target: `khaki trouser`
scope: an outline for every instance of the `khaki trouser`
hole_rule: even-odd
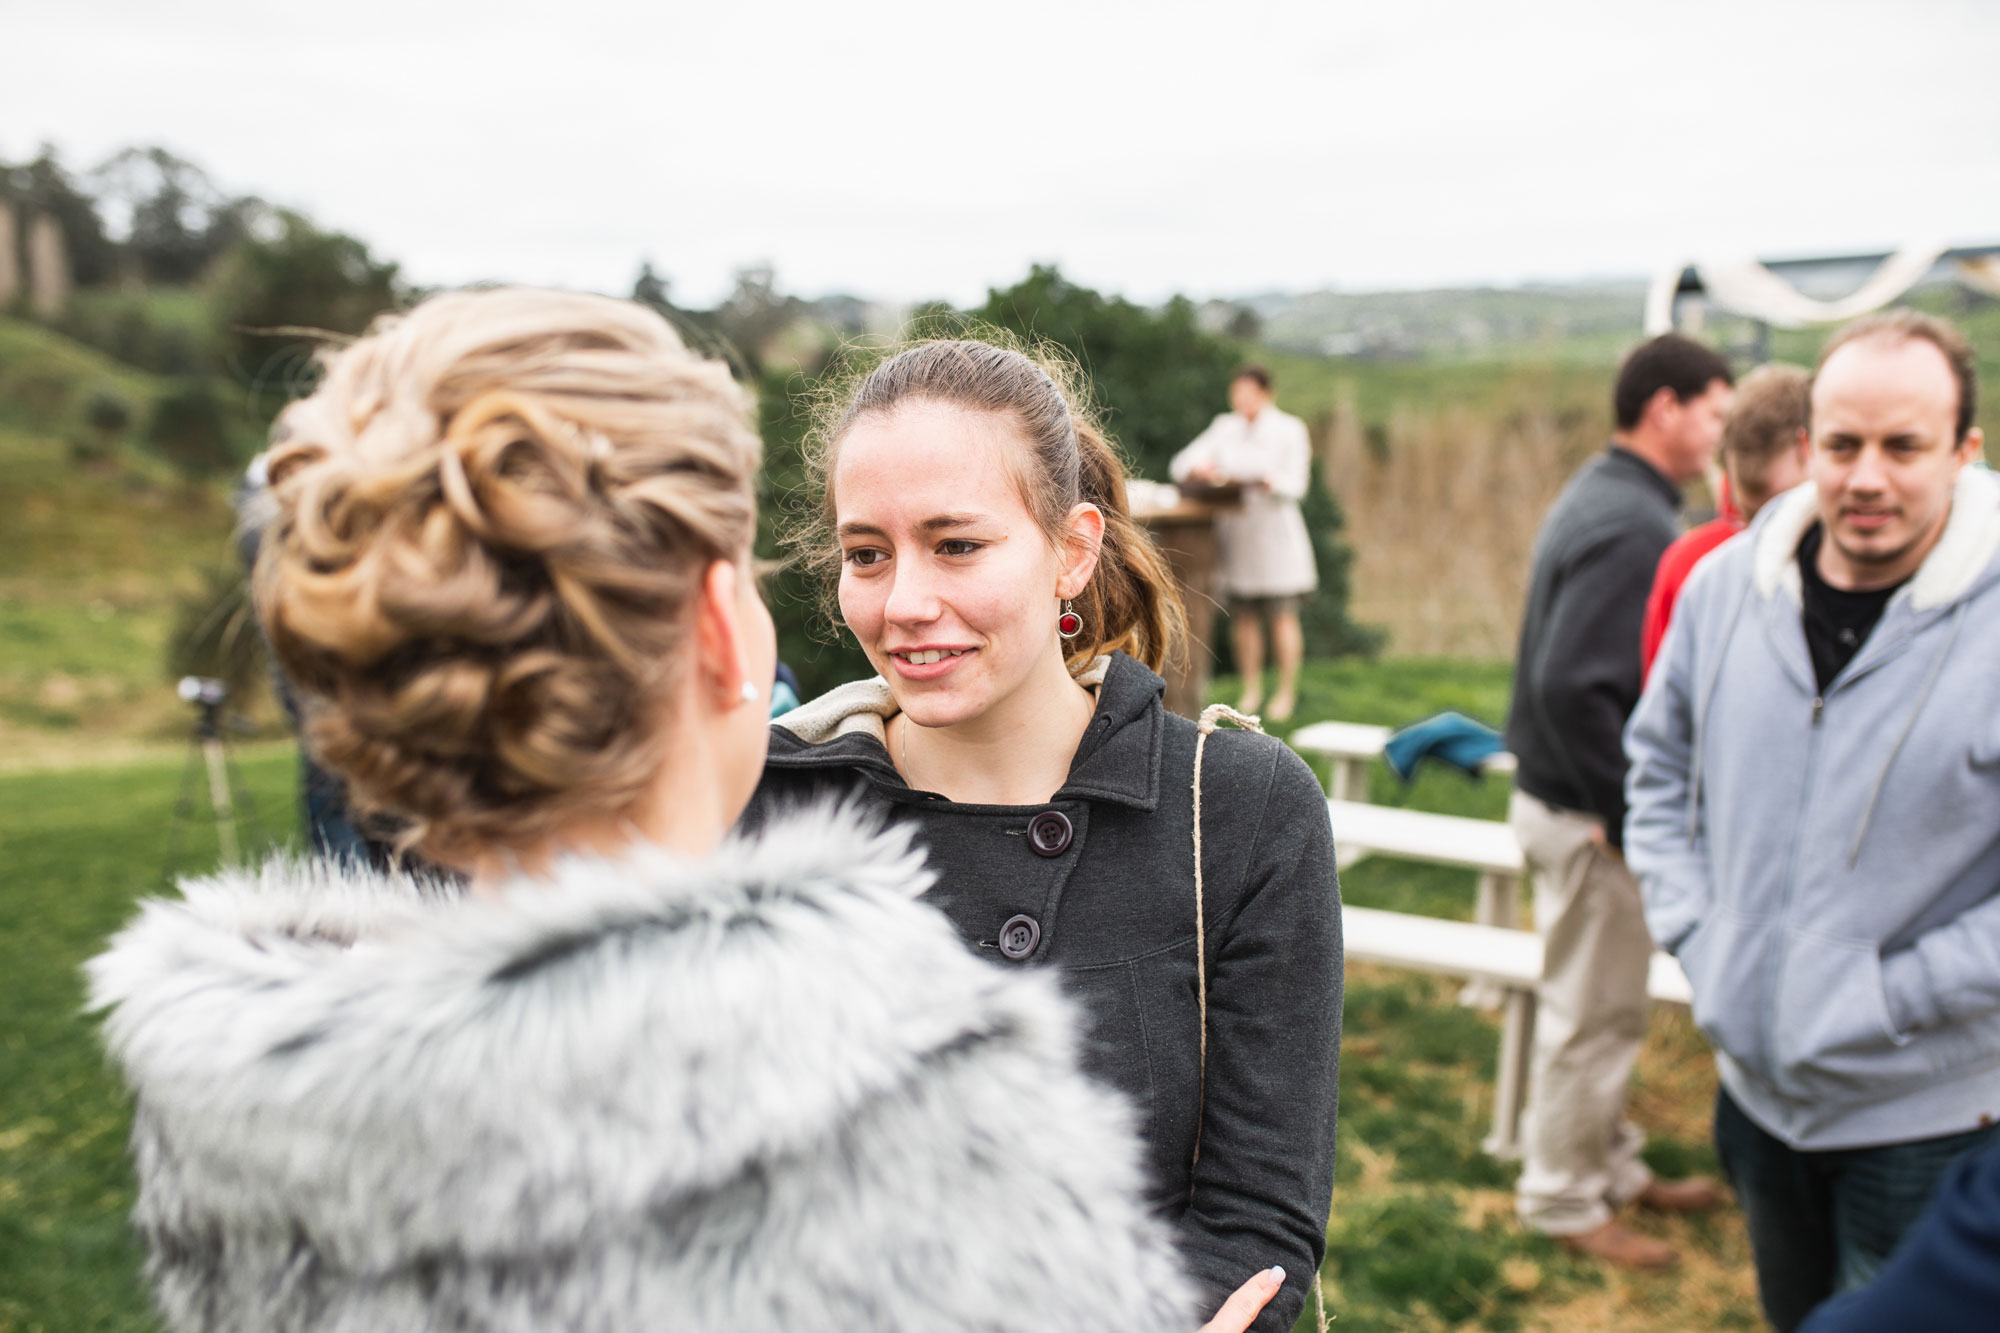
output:
[[[1538,1000],[1524,1136],[1524,1164],[1517,1188],[1517,1213],[1528,1226],[1551,1235],[1580,1235],[1610,1220],[1611,1210],[1641,1193],[1652,1177],[1638,1157],[1644,1135],[1624,1118],[1628,1081],[1645,1033],[1650,940],[1638,885],[1619,856],[1596,839],[1599,818],[1556,808],[1516,790],[1508,814],[1533,878],[1535,923],[1546,949]]]

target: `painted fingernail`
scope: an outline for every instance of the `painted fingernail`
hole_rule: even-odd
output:
[[[1282,1285],[1286,1275],[1284,1268],[1281,1266],[1274,1266],[1268,1271],[1268,1275],[1274,1285]]]

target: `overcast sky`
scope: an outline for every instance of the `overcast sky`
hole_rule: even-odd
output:
[[[785,290],[970,302],[1048,259],[1077,279],[1143,300],[1341,286],[1352,289],[1646,274],[1682,257],[1837,253],[1921,240],[2000,241],[2000,4],[1943,0],[1682,0],[1669,4],[1398,0],[1184,5],[1053,0],[674,3],[351,0],[308,6],[257,0],[0,0],[0,156],[19,161],[46,139],[84,166],[131,142],[160,142],[201,164],[231,191],[258,193],[361,236],[425,284],[501,278],[623,292],[649,256],[689,305],[715,301],[740,265],[771,262]]]

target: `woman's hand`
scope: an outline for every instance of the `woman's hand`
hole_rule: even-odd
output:
[[[1242,1333],[1249,1328],[1263,1308],[1281,1287],[1285,1277],[1284,1268],[1275,1266],[1255,1275],[1234,1292],[1211,1320],[1200,1329],[1197,1333]]]

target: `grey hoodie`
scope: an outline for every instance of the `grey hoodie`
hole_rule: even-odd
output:
[[[1626,855],[1641,882],[1653,937],[1678,956],[1694,990],[1694,1018],[1716,1047],[1723,1085],[1755,1122],[1798,1149],[1828,1149],[1921,1139],[1972,1128],[2000,1112],[2000,538],[2000,479],[1970,468],[1960,475],[1944,534],[1915,576],[1892,597],[1871,636],[1822,696],[1816,689],[1802,624],[1797,544],[1818,516],[1810,484],[1776,499],[1752,528],[1701,562],[1690,579],[1625,741],[1630,761]]]
[[[185,885],[186,901],[153,901],[90,967],[94,1005],[112,1009],[106,1037],[138,1099],[133,1138],[151,1277],[170,1328],[218,1333],[411,1333],[423,1329],[588,1333],[694,1330],[1090,1331],[1192,1329],[1196,1317],[1167,1230],[1146,1213],[1129,1110],[1077,1073],[1073,1010],[1047,976],[1005,971],[966,954],[941,915],[913,900],[932,882],[905,830],[874,834],[820,811],[691,863],[656,852],[562,864],[554,885],[519,883],[501,899],[429,895],[412,881],[285,864]]]

